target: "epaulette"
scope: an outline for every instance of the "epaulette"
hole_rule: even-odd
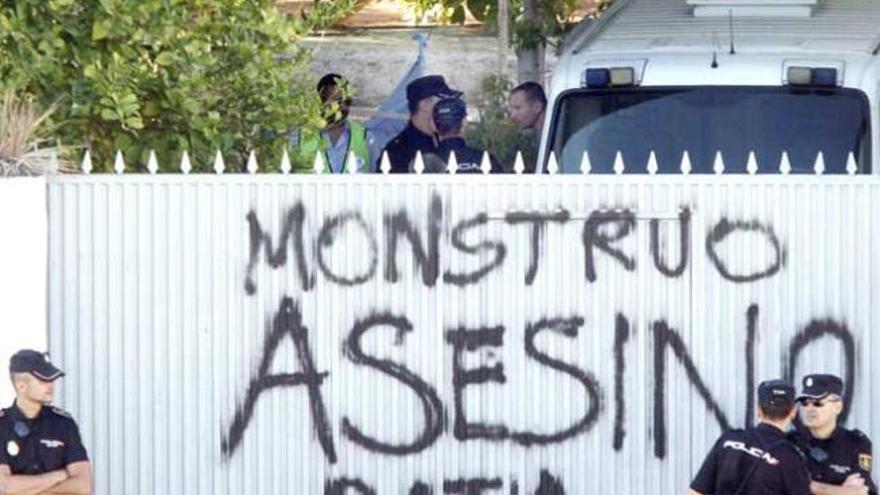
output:
[[[803,446],[795,443],[789,440],[784,441],[780,444],[787,447],[791,449],[800,457],[806,459],[807,457]]]
[[[851,430],[850,430],[853,436],[854,437],[866,443],[866,444],[870,444],[872,443],[870,439],[865,433],[858,429],[853,429]]]
[[[72,418],[71,414],[57,406],[52,406],[51,411],[58,415],[63,417],[72,419]]]

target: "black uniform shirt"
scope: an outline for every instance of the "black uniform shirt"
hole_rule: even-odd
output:
[[[754,429],[748,432],[741,430],[731,430],[722,435],[711,450],[691,485],[692,489],[703,494],[722,495],[732,495],[738,493],[742,495],[810,495],[809,487],[810,479],[805,460],[796,447],[787,440],[785,434],[774,426],[762,422]]]
[[[78,427],[69,414],[61,409],[49,406],[42,407],[37,417],[28,420],[15,404],[10,407],[0,411],[0,465],[8,465],[13,475],[31,475],[40,474],[64,468],[70,464],[81,461],[87,461],[88,457],[80,438]]]
[[[419,130],[410,122],[405,129],[387,144],[384,151],[388,153],[389,160],[391,165],[391,173],[408,173],[411,164],[415,158],[417,151],[421,151],[423,155],[429,153],[436,153],[437,148],[433,137],[424,133]],[[377,159],[376,170],[380,170],[381,162],[383,153]]]
[[[807,428],[800,426],[798,431],[791,433],[790,437],[801,449],[807,459],[808,467],[814,481],[834,485],[841,485],[850,474],[860,474],[865,480],[871,494],[876,495],[877,489],[871,478],[872,450],[872,444],[869,438],[858,430],[848,430],[838,426],[828,439],[817,439],[812,436]]]
[[[440,143],[437,153],[444,163],[448,163],[451,153],[454,152],[458,166],[457,173],[482,173],[481,168],[484,151],[476,148],[469,147],[463,138],[457,137],[444,139]],[[490,155],[491,173],[499,173],[503,172],[502,168],[494,156]]]

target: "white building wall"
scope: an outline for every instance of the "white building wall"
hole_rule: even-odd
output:
[[[457,176],[157,176],[58,177],[49,183],[49,348],[69,374],[60,399],[78,420],[95,465],[97,494],[323,494],[328,483],[356,482],[377,494],[443,493],[468,480],[480,480],[497,493],[530,494],[557,481],[567,493],[682,493],[723,426],[743,427],[755,384],[765,379],[831,371],[851,380],[849,425],[880,435],[880,412],[871,407],[880,395],[876,361],[880,262],[880,180],[864,177],[753,176],[625,177],[591,176],[491,177]],[[410,242],[399,237],[396,278],[389,259],[389,233],[408,221],[427,245],[432,225],[437,234],[437,263],[416,264]],[[472,335],[455,371],[455,330],[486,330]],[[467,439],[463,421],[481,425],[483,438]],[[504,260],[481,277],[478,269],[491,266],[503,244]],[[548,219],[533,238],[536,217]],[[285,225],[291,234],[279,249]]]
[[[46,180],[42,178],[0,178],[0,366],[3,371],[0,381],[0,407],[7,407],[14,398],[14,392],[5,372],[11,355],[23,347],[46,351],[47,344],[47,230]]]

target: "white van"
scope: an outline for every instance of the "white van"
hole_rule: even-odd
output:
[[[686,152],[693,173],[711,173],[718,165],[719,151],[726,173],[744,173],[756,166],[759,173],[778,173],[780,168],[812,173],[824,161],[824,173],[880,173],[877,112],[880,93],[880,0],[618,0],[606,14],[570,42],[555,71],[541,147],[539,174],[554,160],[562,173],[580,173],[586,151],[592,173],[612,173],[615,161],[629,173],[645,173],[653,150],[658,172],[679,173]]]

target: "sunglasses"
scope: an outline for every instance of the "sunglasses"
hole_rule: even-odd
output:
[[[829,403],[838,402],[841,400],[839,399],[829,399],[805,399],[800,402],[803,407],[811,407],[822,408],[825,404]]]

